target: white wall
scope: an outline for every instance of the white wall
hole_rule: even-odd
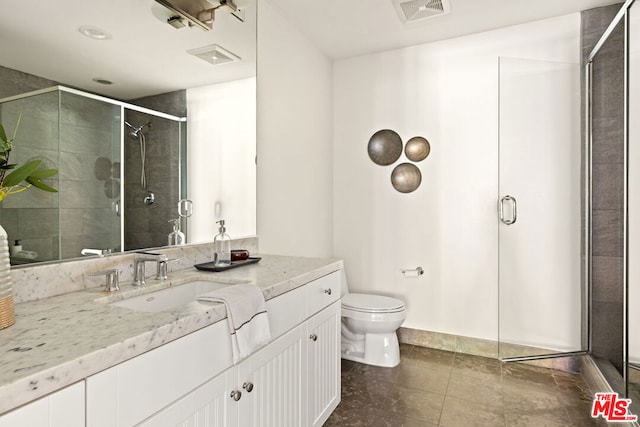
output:
[[[256,78],[248,78],[187,90],[188,128],[187,158],[188,166],[188,198],[195,200],[193,207],[193,215],[189,218],[187,238],[188,243],[211,241],[218,232],[218,226],[215,222],[221,219],[225,220],[228,234],[233,238],[256,235]]]
[[[266,0],[262,0],[258,3],[259,11],[258,32],[258,168],[258,221],[257,225],[261,252],[268,253],[304,256],[332,256],[333,209],[332,146],[332,64],[294,25],[284,18],[280,10]]]
[[[455,39],[339,61],[334,64],[334,255],[344,259],[351,290],[376,292],[399,297],[407,302],[408,314],[405,327],[497,340],[498,326],[498,241],[496,207],[498,175],[498,105],[498,56],[572,62],[579,62],[579,14],[547,20]],[[373,132],[385,128],[395,129],[405,141],[418,134],[431,142],[431,155],[418,165],[423,175],[422,186],[412,194],[401,194],[392,189],[390,182],[391,167],[376,166],[367,156],[367,143]],[[418,266],[425,268],[425,275],[418,279],[404,278],[399,272],[401,268],[414,268]]]

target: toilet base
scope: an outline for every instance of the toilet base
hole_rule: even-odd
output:
[[[399,345],[396,333],[372,333],[364,334],[364,340],[360,340],[354,341],[342,338],[341,357],[344,359],[371,365],[385,367],[396,367],[400,362],[400,358]]]

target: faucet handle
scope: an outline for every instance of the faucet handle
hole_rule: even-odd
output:
[[[167,265],[169,262],[173,262],[178,260],[178,258],[170,258],[172,259],[167,259],[159,260],[157,263],[157,270],[155,279],[158,280],[165,280],[168,278]]]
[[[119,271],[116,269],[107,269],[109,270],[97,271],[99,272],[90,273],[89,276],[98,276],[105,275],[105,283],[104,292],[114,292],[119,290]]]

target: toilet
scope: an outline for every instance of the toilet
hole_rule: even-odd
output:
[[[342,318],[341,331],[341,358],[371,365],[386,367],[395,367],[400,363],[399,345],[396,332],[406,318],[406,309],[404,303],[398,299],[379,295],[345,292],[347,278],[343,278],[343,291],[341,303],[341,314]]]

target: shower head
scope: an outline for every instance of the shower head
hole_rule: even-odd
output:
[[[133,125],[126,121],[125,120],[125,125],[132,129],[128,134],[133,137],[136,138],[138,138],[140,133],[144,126],[144,125],[137,127]]]

